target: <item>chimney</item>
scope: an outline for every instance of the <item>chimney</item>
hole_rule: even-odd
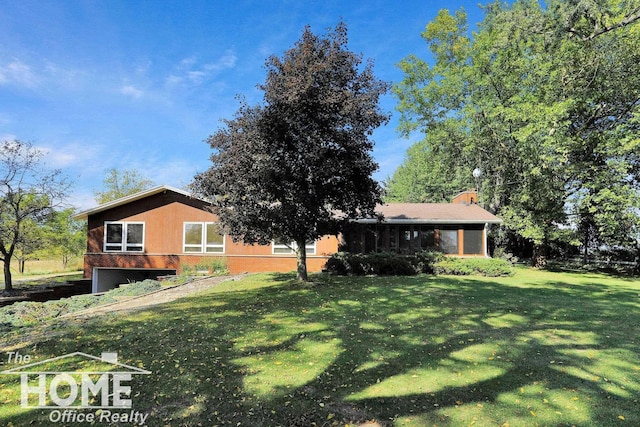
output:
[[[477,204],[478,202],[477,191],[475,189],[462,192],[457,195],[452,199],[452,203],[457,204],[464,204],[468,205],[473,204]]]
[[[118,353],[116,352],[103,352],[101,355],[101,360],[108,363],[117,364],[118,362]]]

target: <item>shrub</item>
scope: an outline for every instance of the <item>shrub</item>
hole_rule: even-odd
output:
[[[490,277],[506,276],[514,274],[511,264],[507,261],[503,259],[493,258],[461,258],[447,257],[435,263],[434,268],[436,274],[463,275],[479,274]]]
[[[382,275],[413,275],[417,273],[409,258],[401,256],[395,253],[373,253],[364,256],[372,272],[371,274]]]
[[[411,258],[412,263],[417,273],[431,274],[435,274],[434,266],[437,262],[441,261],[446,258],[443,253],[438,251],[423,251],[415,254],[415,256]]]
[[[412,275],[421,273],[432,274],[466,275],[477,274],[492,277],[511,275],[513,271],[510,263],[504,259],[488,258],[464,258],[446,257],[442,253],[433,251],[424,251],[411,256],[402,256],[395,253],[384,253],[356,254],[345,252],[338,252],[329,259],[326,265],[326,270],[331,273],[341,275]]]
[[[346,252],[338,252],[331,257],[328,261],[325,268],[329,272],[340,275],[367,275],[371,274],[380,275],[412,275],[416,274],[416,270],[408,258],[394,253],[353,254]]]
[[[141,282],[132,283],[126,286],[120,287],[109,291],[104,295],[113,296],[136,296],[145,294],[162,288],[162,286],[159,281],[153,280],[148,279]]]
[[[228,266],[226,258],[212,257],[203,259],[195,265],[182,265],[182,275],[186,276],[190,276],[202,271],[206,272],[206,274],[218,275],[228,275],[229,273]]]
[[[5,331],[17,327],[31,326],[74,312],[99,305],[115,302],[117,296],[133,296],[142,295],[156,290],[162,287],[160,283],[154,280],[145,280],[122,287],[111,290],[100,296],[89,294],[73,296],[69,298],[65,298],[43,302],[36,302],[32,301],[18,302],[11,305],[0,308],[0,329]]]

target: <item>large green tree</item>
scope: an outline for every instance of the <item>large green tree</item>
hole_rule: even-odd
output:
[[[423,141],[418,141],[408,148],[404,162],[397,168],[392,177],[388,178],[385,183],[385,201],[389,202],[432,203],[450,202],[453,195],[465,190],[473,185],[471,181],[473,165],[458,167],[451,167],[456,161],[452,156],[452,150],[441,148],[438,141],[447,140],[447,136],[434,130],[428,133]]]
[[[94,196],[98,204],[103,204],[150,188],[154,186],[154,182],[134,170],[121,170],[112,168],[105,171],[105,177],[103,181],[103,188],[94,190]]]
[[[61,210],[56,210],[49,216],[43,226],[45,246],[41,252],[48,256],[53,256],[58,257],[66,270],[69,261],[72,257],[79,256],[86,248],[86,221],[77,220],[73,218],[74,209],[68,208]]]
[[[503,215],[507,226],[534,243],[542,256],[549,242],[562,232],[562,225],[580,227],[607,244],[616,244],[628,238],[630,230],[638,226],[638,192],[640,156],[638,132],[640,109],[640,77],[636,71],[640,58],[640,1],[602,0],[550,0],[543,5],[536,0],[520,0],[509,4],[497,1],[485,6],[485,18],[470,37],[464,10],[452,15],[443,9],[422,35],[431,49],[433,60],[429,62],[414,56],[407,57],[400,65],[406,77],[394,87],[401,116],[401,131],[407,134],[420,130],[427,135],[425,153],[439,153],[421,162],[436,164],[454,176],[466,172],[471,185],[470,171],[477,166],[483,170],[481,201],[489,208]],[[413,167],[407,163],[389,183],[400,181],[400,175]],[[389,193],[397,192],[392,185]]]
[[[45,233],[43,225],[32,218],[28,218],[24,221],[21,234],[15,246],[14,257],[18,263],[18,269],[19,273],[24,273],[25,269],[26,261],[37,258],[38,252],[46,246],[46,242]]]
[[[195,177],[194,190],[212,199],[214,208],[227,232],[235,239],[250,243],[266,244],[274,240],[293,244],[298,259],[297,272],[299,279],[307,280],[305,243],[328,233],[335,233],[339,222],[336,212],[344,219],[373,214],[376,204],[381,201],[381,188],[371,175],[378,168],[371,155],[373,142],[369,139],[374,129],[389,120],[378,106],[379,97],[387,91],[388,85],[374,77],[372,63],[362,64],[361,56],[347,50],[347,27],[341,23],[325,36],[315,35],[307,26],[298,42],[281,57],[273,56],[266,61],[267,76],[265,83],[258,87],[264,92],[263,104],[256,106],[241,105],[234,119],[225,121],[225,127],[207,139],[213,150],[211,168]]]
[[[11,262],[17,250],[24,249],[27,242],[33,234],[31,229],[42,223],[53,210],[61,204],[70,186],[69,182],[62,174],[60,170],[48,170],[42,162],[43,153],[28,142],[13,140],[0,143],[0,259],[3,263],[5,290],[12,290]]]

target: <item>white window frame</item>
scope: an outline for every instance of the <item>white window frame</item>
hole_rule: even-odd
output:
[[[214,254],[224,254],[226,251],[226,235],[222,233],[222,244],[207,244],[207,226],[213,224],[219,224],[215,222],[208,222],[188,221],[183,223],[183,244],[182,249],[183,253],[190,254],[196,253],[201,254],[201,253]],[[188,225],[193,225],[195,224],[201,226],[201,244],[186,244],[186,230]],[[186,251],[187,247],[199,250]]]
[[[139,221],[104,221],[104,231],[103,252],[124,252],[143,253],[145,246],[145,222]],[[120,243],[111,243],[107,242],[107,237],[108,225],[112,224],[118,224],[122,226],[122,237]],[[142,243],[127,243],[128,231],[129,225],[142,225]],[[108,247],[119,245],[119,249],[112,249]],[[130,250],[131,247],[141,248],[138,250]]]
[[[276,255],[280,255],[295,254],[297,247],[296,242],[292,242],[288,244],[276,242],[275,239],[272,243],[272,254]],[[306,247],[307,251],[307,255],[316,255],[316,241],[311,242],[307,242]]]

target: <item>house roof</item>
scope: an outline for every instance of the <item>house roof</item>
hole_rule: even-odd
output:
[[[104,211],[142,199],[147,197],[167,191],[169,191],[183,195],[191,198],[195,198],[192,194],[184,190],[164,185],[163,185],[146,190],[118,199],[111,201],[88,210],[83,211],[78,213],[73,216],[74,219],[86,220],[91,215]]]
[[[73,373],[77,371],[56,371],[32,369],[49,363],[65,359],[72,359],[77,358],[81,360],[86,359],[90,361],[103,362],[113,369],[120,369],[120,372],[108,371],[81,371],[86,374],[95,373],[93,374],[109,373],[120,373],[143,374],[152,374],[150,371],[133,366],[117,362],[117,353],[102,353],[101,357],[95,356],[81,352],[74,352],[67,354],[20,366],[0,372],[0,374],[18,374],[27,373],[31,374],[46,373],[52,374],[67,373]]]
[[[441,224],[459,224],[463,223],[470,224],[501,223],[502,220],[476,204],[450,203],[391,203],[378,206],[375,210],[384,216],[384,222],[400,224],[422,223]],[[186,191],[169,186],[163,185],[124,197],[75,214],[73,218],[86,220],[90,215],[143,199],[147,197],[167,191],[181,194],[187,197],[194,198],[192,194]],[[355,221],[361,223],[376,223],[378,218],[369,218]]]
[[[407,224],[417,223],[446,224],[471,224],[502,223],[501,219],[475,204],[431,203],[390,203],[392,204],[379,205],[376,210],[384,216],[384,223]],[[374,223],[378,220],[376,218],[358,220],[359,223]]]

